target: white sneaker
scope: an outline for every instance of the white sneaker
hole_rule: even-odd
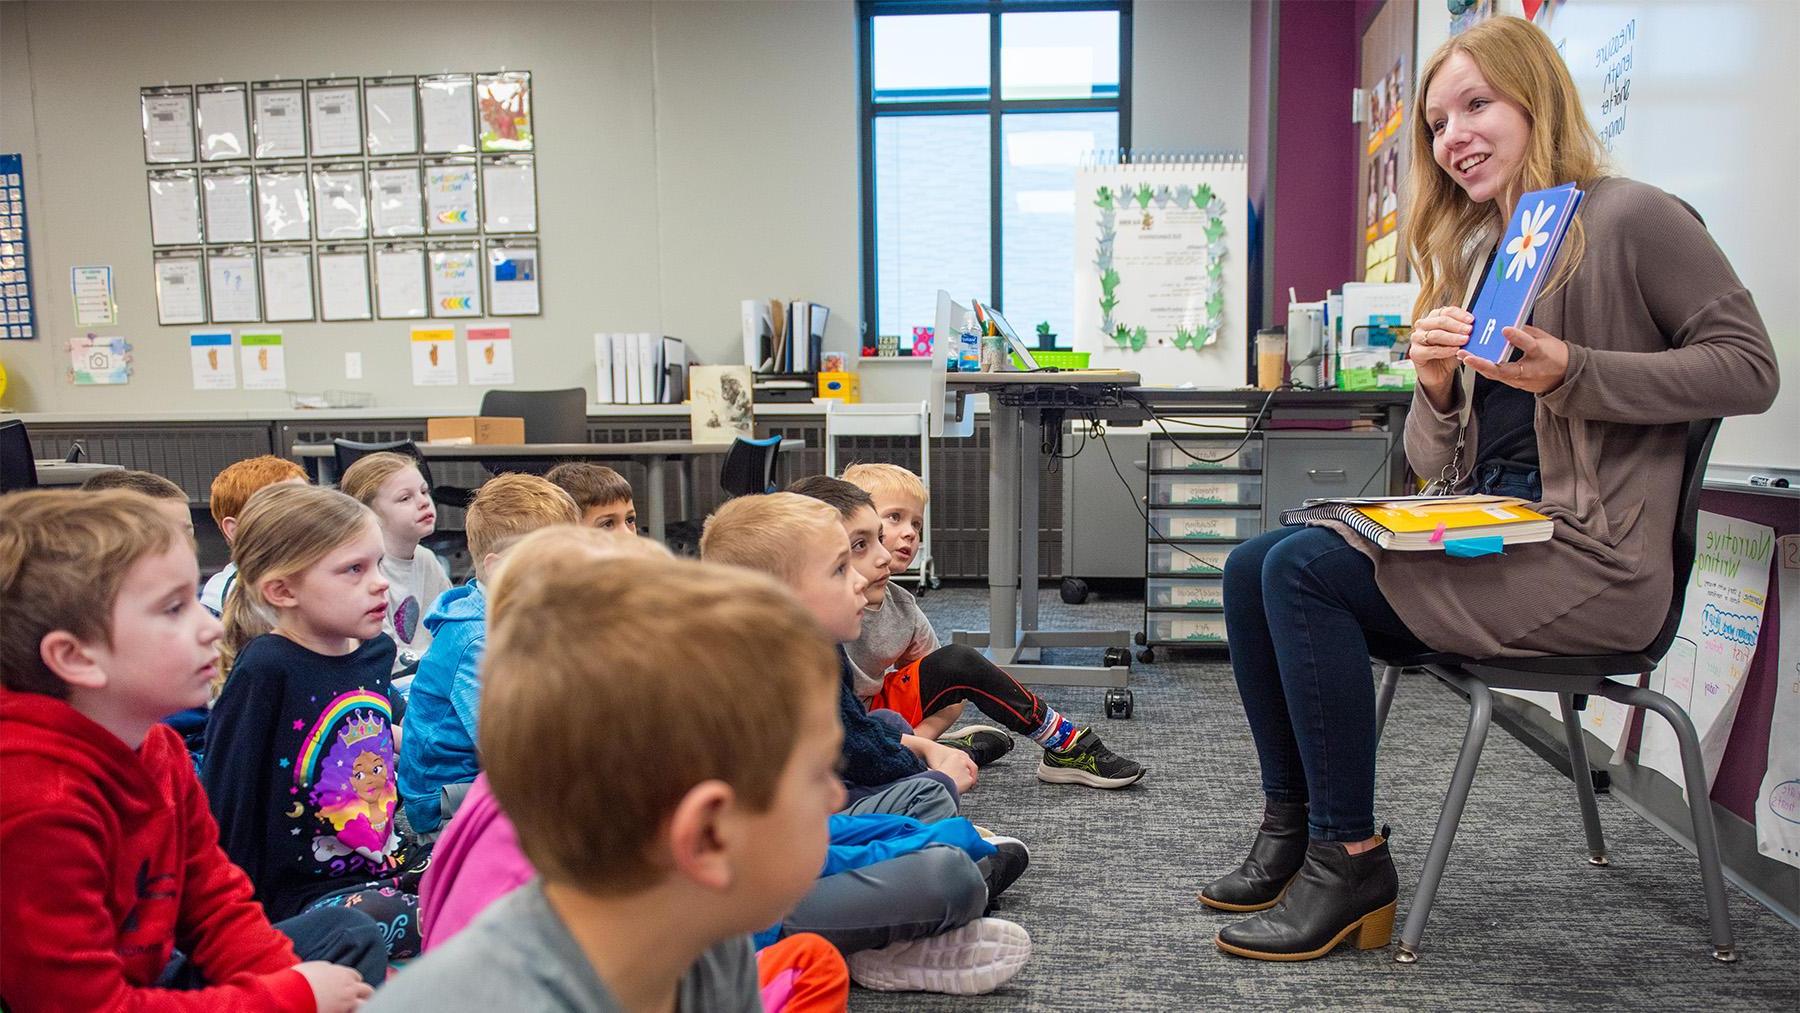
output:
[[[867,989],[882,991],[913,991],[960,995],[988,994],[1013,978],[1030,958],[1030,936],[1022,926],[1001,919],[985,917],[943,934],[850,954],[848,964],[852,980]]]

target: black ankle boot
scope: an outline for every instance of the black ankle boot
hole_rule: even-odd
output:
[[[1340,842],[1310,841],[1302,868],[1279,903],[1265,914],[1221,928],[1215,940],[1218,947],[1227,953],[1264,960],[1296,961],[1320,958],[1349,936],[1360,950],[1384,947],[1391,941],[1397,894],[1397,877],[1383,828],[1382,841],[1362,854],[1350,855]]]
[[[1208,907],[1231,912],[1254,912],[1272,907],[1302,865],[1306,855],[1308,838],[1307,807],[1305,803],[1285,803],[1266,801],[1263,820],[1248,855],[1236,870],[1215,880],[1202,889],[1198,899]]]

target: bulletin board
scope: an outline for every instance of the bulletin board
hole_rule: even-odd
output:
[[[1400,247],[1400,229],[1406,180],[1411,161],[1409,140],[1411,105],[1417,69],[1414,65],[1416,7],[1407,3],[1385,3],[1363,35],[1360,49],[1357,154],[1358,171],[1354,259],[1361,281],[1390,282],[1411,280],[1404,251]]]

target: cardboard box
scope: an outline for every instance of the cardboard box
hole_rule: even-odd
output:
[[[427,419],[427,443],[488,445],[525,443],[524,420],[519,417],[443,417]]]

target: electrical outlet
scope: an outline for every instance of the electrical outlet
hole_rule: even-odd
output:
[[[344,370],[346,379],[353,380],[363,379],[363,364],[361,352],[346,352],[345,357],[345,363]]]

